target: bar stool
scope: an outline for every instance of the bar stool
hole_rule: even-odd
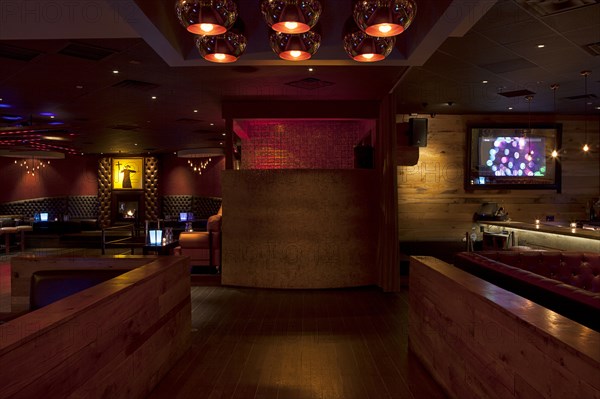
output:
[[[25,233],[29,231],[33,231],[33,226],[29,225],[18,225],[20,226],[16,226],[18,232],[20,232],[20,248],[21,252],[25,252]]]
[[[0,228],[0,234],[4,234],[5,238],[5,250],[6,254],[9,254],[10,250],[10,234],[15,234],[16,236],[17,230],[18,232],[17,227],[4,227]]]

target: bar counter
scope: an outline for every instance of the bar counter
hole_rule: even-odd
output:
[[[505,232],[513,234],[512,245],[525,246],[530,246],[542,248],[563,250],[584,251],[600,252],[600,227],[590,225],[590,228],[572,227],[567,223],[553,222],[530,223],[515,221],[507,221],[503,222],[493,221],[480,221],[479,224],[483,227],[486,232],[495,233],[501,233]],[[596,231],[591,229],[596,227]]]

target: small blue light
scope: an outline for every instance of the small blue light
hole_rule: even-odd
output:
[[[47,123],[50,125],[63,125],[64,123],[65,122],[57,121],[54,121],[52,122]]]
[[[11,108],[11,105],[10,104],[6,104],[0,103],[0,108]]]
[[[49,116],[54,116],[54,113],[48,112],[43,112],[39,114],[42,116],[46,116],[51,117]]]
[[[15,121],[22,120],[23,118],[23,117],[15,115],[4,115],[3,114],[2,119],[11,121]]]

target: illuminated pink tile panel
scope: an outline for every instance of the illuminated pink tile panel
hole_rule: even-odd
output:
[[[242,139],[242,169],[350,169],[354,168],[353,153],[353,147],[370,132],[361,121],[324,121],[296,120],[270,121],[250,121],[243,126],[249,139]]]

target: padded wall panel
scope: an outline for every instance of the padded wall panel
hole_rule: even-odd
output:
[[[158,186],[158,160],[154,157],[144,158],[144,180],[145,178],[144,186],[145,216],[146,220],[155,220],[159,218],[160,214],[159,209]]]
[[[221,205],[221,198],[211,197],[206,197],[194,196],[192,200],[192,208],[194,215],[195,219],[207,219],[211,216],[217,213]]]
[[[111,223],[111,195],[112,191],[111,184],[111,158],[103,158],[99,160],[98,171],[98,199],[99,203],[98,218],[98,222],[101,227],[108,227]]]
[[[69,196],[67,206],[67,213],[71,219],[96,219],[98,215],[99,203],[97,196]]]

